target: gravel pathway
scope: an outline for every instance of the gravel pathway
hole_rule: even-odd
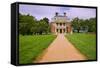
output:
[[[59,34],[57,37],[50,45],[37,59],[35,62],[37,63],[46,62],[53,62],[66,61],[73,61],[82,60],[86,60],[86,57],[79,52],[67,39],[68,38],[64,38],[66,37],[62,34]]]

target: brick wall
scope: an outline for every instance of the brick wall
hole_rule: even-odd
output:
[[[53,23],[50,24],[51,28],[51,32],[54,33],[55,32],[55,28],[53,24]]]

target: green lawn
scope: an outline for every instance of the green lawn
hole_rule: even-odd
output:
[[[26,36],[28,35],[24,36],[21,36],[20,34],[19,39],[19,63],[22,64],[31,63],[35,60],[38,55],[42,53],[44,49],[46,49],[49,45],[56,37],[57,36],[51,35],[32,35]]]
[[[86,56],[88,60],[95,60],[96,58],[96,35],[95,34],[91,34],[79,33],[73,33],[72,35],[70,34],[67,35],[68,40],[82,53]]]

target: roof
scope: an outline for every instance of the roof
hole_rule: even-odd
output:
[[[61,23],[66,22],[68,22],[67,16],[66,16],[58,15],[60,16],[55,16],[52,18],[52,22],[59,22],[57,23],[61,22],[59,23],[63,22]]]

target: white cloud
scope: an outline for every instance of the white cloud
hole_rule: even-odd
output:
[[[52,6],[47,6],[33,5],[20,5],[19,11],[21,12],[19,13],[26,14],[31,14],[31,15],[36,17],[38,20],[44,18],[45,17],[49,18],[50,21],[51,19],[55,14],[55,12],[57,12],[61,14],[63,14],[63,12],[66,12],[68,17],[68,18],[72,19],[73,18],[78,17],[82,19],[87,19],[92,17],[96,17],[96,9],[90,8],[86,8],[72,7],[66,7]]]

